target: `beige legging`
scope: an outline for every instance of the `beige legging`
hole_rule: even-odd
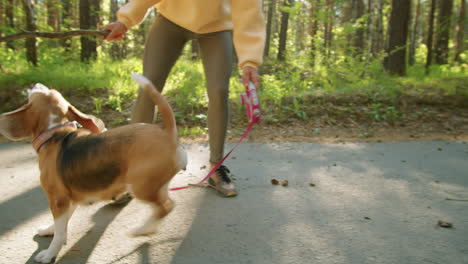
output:
[[[182,52],[184,46],[188,40],[197,39],[198,41],[206,79],[206,83],[209,102],[208,105],[208,125],[210,156],[210,163],[215,164],[221,160],[223,156],[226,133],[229,115],[228,103],[229,81],[232,69],[233,56],[232,35],[232,31],[225,31],[203,34],[198,34],[176,25],[159,14],[151,28],[146,41],[143,64],[143,74],[153,82],[158,90],[162,91],[169,73]],[[132,123],[149,123],[153,122],[154,106],[150,99],[141,95],[141,88],[134,107],[132,115]]]

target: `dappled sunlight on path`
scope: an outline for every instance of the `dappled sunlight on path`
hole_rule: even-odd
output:
[[[148,237],[128,237],[130,230],[141,223],[149,213],[147,205],[134,200],[122,208],[103,203],[78,208],[70,221],[68,242],[57,258],[60,263],[302,263],[313,261],[320,263],[422,263],[430,261],[437,263],[463,263],[468,261],[466,248],[468,228],[466,221],[468,214],[467,203],[445,199],[467,199],[468,187],[468,145],[458,142],[430,141],[425,142],[377,143],[333,143],[321,144],[299,143],[245,143],[240,146],[225,163],[233,172],[240,196],[228,199],[218,197],[213,190],[197,187],[169,193],[177,204],[174,210],[161,224],[158,233]],[[0,160],[0,172],[8,177],[0,177],[0,185],[5,191],[0,204],[2,218],[0,222],[0,262],[33,263],[32,258],[39,250],[47,247],[51,239],[35,236],[36,229],[51,222],[46,199],[38,184],[38,174],[33,154],[24,145],[0,145],[0,156],[9,157],[7,165]],[[196,182],[208,174],[208,148],[206,144],[185,144],[190,159],[188,170],[177,175],[170,185],[176,187]],[[455,229],[443,229],[437,226],[438,219],[454,223]],[[271,179],[288,180],[288,186],[272,185]],[[21,162],[11,164],[12,155],[18,155]]]

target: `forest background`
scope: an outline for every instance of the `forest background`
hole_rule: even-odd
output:
[[[259,95],[264,112],[261,123],[252,133],[250,139],[254,141],[326,141],[357,140],[374,141],[432,139],[437,138],[468,139],[468,82],[467,67],[468,53],[464,49],[467,37],[466,0],[263,0],[267,30],[267,41],[264,54],[265,62],[260,68],[262,79]],[[0,112],[12,111],[26,101],[25,91],[35,83],[42,83],[63,93],[68,100],[82,111],[101,117],[109,128],[128,123],[133,101],[138,88],[129,75],[133,72],[142,72],[141,60],[146,35],[157,13],[157,9],[151,9],[143,23],[132,29],[122,42],[107,42],[98,37],[75,37],[62,39],[24,38],[6,41],[7,37],[23,31],[40,32],[57,32],[85,29],[101,30],[105,24],[116,20],[116,11],[128,1],[122,0],[0,0]],[[164,92],[174,108],[181,138],[188,141],[206,140],[207,101],[203,72],[195,40],[185,47],[183,55],[174,68],[166,84]],[[228,138],[234,141],[246,127],[247,121],[238,95],[244,91],[239,81],[239,70],[234,66],[230,94],[231,122]]]

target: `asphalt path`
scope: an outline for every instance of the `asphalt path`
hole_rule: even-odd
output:
[[[459,141],[420,141],[415,142],[381,143],[242,143],[225,163],[234,174],[240,196],[229,199],[218,197],[212,189],[197,187],[170,193],[176,204],[174,211],[163,221],[157,234],[147,237],[130,237],[128,233],[150,214],[147,205],[134,200],[124,207],[101,203],[77,209],[69,224],[68,241],[59,254],[57,263],[247,263],[346,263],[357,264],[400,263],[457,264],[468,263],[468,143]],[[0,143],[0,263],[34,263],[33,258],[40,250],[47,249],[52,237],[40,237],[35,234],[39,227],[47,225],[52,221],[45,195],[40,187],[36,156],[29,143]],[[208,147],[204,144],[186,144],[189,160],[188,170],[177,175],[170,184],[174,187],[196,182],[207,174]],[[288,180],[288,186],[272,185],[271,179]],[[451,222],[452,228],[440,227],[438,221]]]

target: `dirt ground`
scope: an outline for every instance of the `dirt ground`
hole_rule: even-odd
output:
[[[244,141],[247,142],[306,142],[310,143],[317,142],[386,142],[409,141],[435,140],[464,141],[468,140],[468,110],[464,109],[464,117],[459,111],[455,117],[448,118],[443,122],[435,120],[431,122],[420,120],[411,120],[397,126],[385,123],[365,124],[359,124],[348,120],[341,125],[320,125],[314,120],[289,122],[282,124],[272,124],[268,122],[261,122],[254,126]],[[230,125],[227,137],[227,142],[236,142],[244,132],[248,125],[245,121]],[[207,142],[208,138],[207,132],[193,136],[180,136],[181,143],[200,143]],[[108,125],[115,114],[107,116],[100,116]],[[0,135],[0,143],[8,140]]]
[[[335,105],[327,109],[310,110],[306,113],[311,117],[307,120],[298,120],[271,122],[268,117],[253,127],[246,140],[251,142],[379,142],[413,141],[432,140],[468,140],[468,108],[457,106],[438,105],[432,106],[416,104],[401,111],[402,117],[395,120],[377,120],[364,113],[369,110],[364,106],[356,106],[347,110],[346,114],[339,113],[339,107]],[[235,143],[244,132],[248,125],[243,115],[239,120],[232,122],[228,134],[228,141]],[[208,140],[207,135],[192,137],[182,137],[182,142],[202,142]]]
[[[323,98],[306,100],[314,103],[303,105],[299,111],[287,111],[283,109],[263,109],[262,121],[253,128],[244,142],[382,142],[436,140],[468,140],[468,102],[455,98],[439,97],[433,98],[401,98],[399,102],[370,102],[365,98]],[[128,124],[131,114],[132,102],[126,102],[122,107],[123,111],[119,112],[104,106],[99,114],[94,113],[95,108],[90,98],[79,96],[75,94],[65,93],[65,98],[84,113],[94,114],[103,120],[108,128]],[[244,112],[231,105],[231,118],[227,138],[227,142],[236,142],[244,132],[248,125]],[[6,99],[0,112],[12,111],[24,103],[20,94],[0,94],[2,99]],[[179,116],[177,123],[179,130],[196,127],[206,128],[206,121],[194,121],[192,116]],[[207,133],[199,133],[195,135],[179,137],[182,143],[198,143],[207,142],[208,138]],[[206,109],[198,109],[198,113],[206,113]],[[308,118],[297,118],[299,113]],[[7,140],[0,136],[0,141]]]
[[[468,129],[453,131],[448,131],[441,129],[430,129],[413,126],[402,128],[377,128],[372,130],[372,135],[366,134],[366,132],[359,128],[347,128],[333,127],[323,128],[318,132],[311,131],[310,126],[305,122],[297,122],[299,123],[284,125],[269,125],[259,124],[254,127],[244,141],[247,142],[305,142],[309,143],[328,142],[388,142],[411,141],[439,140],[458,141],[468,141]],[[205,134],[196,136],[180,136],[181,143],[202,143],[208,141],[208,136]],[[240,128],[235,130],[229,130],[227,142],[237,142],[244,131]],[[0,135],[0,142],[9,141]]]
[[[338,127],[327,127],[314,130],[312,122],[298,122],[296,123],[281,125],[265,125],[261,124],[254,126],[245,141],[248,142],[305,142],[309,143],[322,142],[386,142],[409,141],[437,140],[462,141],[468,140],[468,128],[453,130],[450,131],[442,129],[418,126],[416,123],[403,128],[399,127],[381,127],[364,129],[357,127],[348,128]],[[181,137],[181,142],[186,143],[197,143],[206,142],[209,138],[205,135],[196,137],[190,136]],[[228,131],[228,142],[236,142],[244,132],[237,128],[236,131]]]

